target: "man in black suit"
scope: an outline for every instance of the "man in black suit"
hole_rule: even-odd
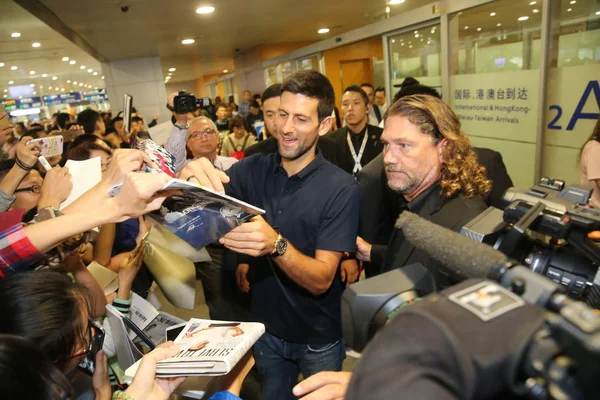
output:
[[[483,200],[490,190],[491,182],[487,180],[474,152],[461,132],[459,119],[447,105],[434,96],[414,95],[401,98],[389,108],[381,141],[384,146],[383,159],[387,185],[398,194],[400,212],[408,210],[438,224],[457,231],[467,222],[482,212],[487,207]],[[393,228],[387,245],[372,245],[361,238],[357,238],[357,258],[380,266],[378,272],[384,272],[420,261],[432,273],[437,287],[442,288],[456,283],[460,277],[453,276],[440,264],[435,262],[404,239],[402,231]],[[380,205],[371,203],[375,207]]]
[[[367,164],[381,152],[383,148],[380,139],[382,132],[381,128],[368,124],[369,116],[369,100],[366,93],[359,87],[354,85],[345,89],[342,99],[342,112],[347,126],[330,133],[325,136],[331,138],[335,144],[335,151],[333,160],[329,160],[347,172],[356,176],[363,166]]]

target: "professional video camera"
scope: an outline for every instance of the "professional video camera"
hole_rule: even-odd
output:
[[[433,291],[430,274],[418,264],[401,268],[349,286],[342,295],[342,326],[344,338],[353,349],[360,351],[380,327],[387,325],[380,333],[380,337],[363,354],[363,361],[354,374],[366,374],[360,382],[369,382],[372,374],[376,374],[379,385],[367,386],[378,393],[369,393],[372,397],[384,398],[391,393],[402,393],[404,372],[410,377],[438,377],[436,369],[452,370],[442,375],[457,382],[444,381],[444,387],[460,390],[460,398],[493,398],[506,391],[536,399],[573,399],[596,398],[600,385],[596,379],[600,374],[600,315],[582,302],[568,299],[565,287],[515,262],[500,252],[421,218],[409,212],[403,212],[396,225],[410,243],[446,267],[456,277],[475,277],[438,293],[422,296]],[[353,392],[349,390],[347,399],[361,398],[362,391]],[[425,373],[419,376],[416,371],[424,369]],[[383,388],[381,382],[385,382],[390,388]]]
[[[600,210],[588,205],[592,190],[576,185],[566,187],[563,181],[543,177],[539,185],[535,185],[527,191],[520,191],[515,188],[508,189],[503,198],[508,205],[504,211],[490,207],[463,227],[461,234],[471,239],[491,245],[496,249],[565,287],[570,297],[583,300],[593,308],[600,308],[600,246],[587,237],[591,231],[600,230]]]
[[[193,112],[197,109],[202,108],[206,108],[210,106],[210,97],[197,98],[193,95],[181,90],[175,98],[173,102],[174,106],[171,110],[178,114],[183,114]]]

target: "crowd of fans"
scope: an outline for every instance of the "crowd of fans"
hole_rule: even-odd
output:
[[[312,393],[315,398],[343,398],[352,375],[341,371],[345,350],[341,330],[340,299],[343,288],[358,280],[364,269],[367,278],[418,261],[430,270],[439,289],[462,280],[407,243],[393,224],[400,211],[409,210],[455,231],[490,205],[502,206],[501,194],[513,184],[497,151],[471,147],[456,115],[434,89],[408,78],[388,106],[384,90],[364,82],[344,88],[340,112],[335,106],[333,90],[327,78],[317,72],[303,71],[255,96],[246,90],[238,106],[231,96],[227,105],[218,97],[208,106],[188,114],[172,114],[173,131],[163,147],[174,156],[177,177],[220,191],[267,210],[265,215],[243,224],[207,248],[212,261],[196,263],[197,278],[201,280],[211,319],[264,322],[267,331],[250,352],[222,382],[223,390],[214,397],[239,396],[242,382],[256,361],[264,399],[292,399]],[[109,303],[127,315],[133,292],[146,297],[153,279],[140,252],[143,237],[151,228],[144,215],[159,208],[170,192],[160,190],[170,178],[165,174],[141,173],[143,164],[153,164],[146,154],[136,149],[135,143],[151,138],[147,130],[158,122],[156,117],[146,126],[143,116],[134,109],[130,132],[124,130],[122,116],[88,109],[75,116],[58,112],[48,121],[0,125],[0,327],[0,366],[2,394],[9,398],[63,399],[81,396],[72,383],[78,378],[77,365],[91,350],[93,338]],[[97,399],[167,399],[183,379],[154,377],[156,363],[177,353],[170,341],[145,356],[132,385],[111,384],[109,373],[114,376],[104,351],[98,351],[92,385]],[[70,205],[60,208],[74,187],[66,161],[82,161],[100,157],[102,180]],[[597,202],[599,122],[581,157],[583,183],[596,189],[593,201]],[[30,140],[59,135],[65,139],[63,155],[48,158],[49,172],[38,164],[39,144]],[[87,267],[93,261],[119,274],[119,289],[107,296]],[[118,183],[123,185],[115,196],[108,193]],[[299,372],[307,379],[296,387]],[[175,93],[166,100],[172,110]]]

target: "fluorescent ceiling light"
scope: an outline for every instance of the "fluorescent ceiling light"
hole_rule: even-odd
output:
[[[80,65],[80,69],[83,70],[86,68],[83,64],[81,67]]]
[[[42,77],[45,78],[49,75],[46,74],[42,74]]]
[[[518,21],[524,21],[529,19],[529,16],[522,16],[518,18]]]
[[[98,74],[98,72],[93,72],[93,76],[97,76]]]
[[[196,43],[194,39],[183,39],[181,43],[185,45],[190,44]]]
[[[539,13],[539,10],[537,9],[533,9],[532,12],[535,13]]]
[[[331,31],[330,30],[329,28],[322,28],[318,30],[318,33],[321,34],[325,34]]]
[[[401,4],[405,2],[405,0],[390,0],[388,4],[390,5],[394,5]]]
[[[196,9],[196,11],[197,14],[207,14],[211,13],[215,11],[215,8],[211,6],[203,6]]]
[[[38,48],[42,45],[38,42],[34,42],[33,44],[32,42],[32,47],[37,48]]]
[[[491,17],[496,16],[496,13],[495,12],[491,12],[490,15]]]
[[[171,72],[175,72],[176,70],[176,68],[169,68],[168,71]]]
[[[12,34],[11,32],[11,37],[16,38],[20,37],[21,35],[21,33],[17,32],[13,32]]]
[[[69,61],[69,57],[63,57],[62,60],[64,62]]]
[[[30,84],[30,87],[33,87],[31,88],[35,87],[35,84]]]
[[[87,71],[88,73],[92,73],[93,71],[93,69],[88,69]]]
[[[13,70],[13,71],[18,69],[18,67],[17,66],[13,66],[12,65],[11,70]]]
[[[37,72],[35,71],[30,71],[29,74],[31,75],[33,75]]]
[[[52,80],[57,80],[57,78],[58,77],[54,76],[53,75]]]
[[[224,68],[223,73],[228,73],[229,72],[226,68],[225,70]]]
[[[7,83],[10,85],[14,84],[14,81],[11,80]]]
[[[76,62],[75,60],[71,60],[70,62],[69,60],[69,64],[73,65],[77,63]]]
[[[32,115],[39,114],[40,112],[40,108],[32,108],[30,109],[21,109],[13,111],[10,112],[10,115],[13,116],[19,116]]]

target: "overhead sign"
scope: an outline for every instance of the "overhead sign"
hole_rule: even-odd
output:
[[[7,100],[5,104],[7,111],[12,111],[28,109],[34,108],[38,108],[42,107],[42,101],[41,97],[30,97],[32,98],[15,99]]]
[[[81,93],[77,92],[72,92],[68,93],[45,96],[43,97],[44,103],[48,106],[65,104],[69,104],[81,101],[82,100]]]

